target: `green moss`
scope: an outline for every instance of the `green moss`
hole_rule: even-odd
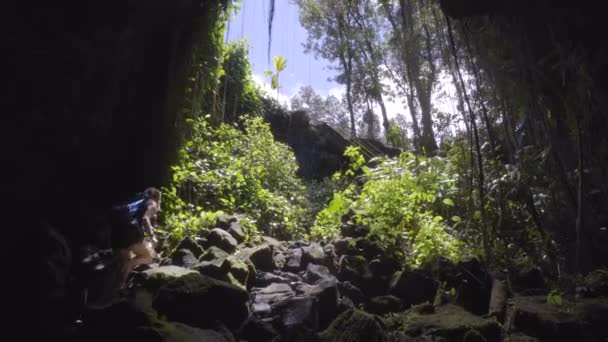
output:
[[[488,341],[495,341],[499,340],[500,334],[500,326],[498,322],[492,319],[485,319],[472,314],[460,307],[455,305],[449,304],[435,308],[434,313],[424,314],[430,310],[421,310],[419,306],[411,309],[399,316],[394,317],[387,321],[387,325],[393,329],[402,330],[408,335],[413,336],[417,336],[429,333],[436,336],[440,336],[451,340],[458,341],[462,340],[467,333],[472,330],[476,331]]]
[[[380,320],[374,316],[357,309],[350,309],[337,317],[326,330],[320,334],[321,340],[329,342],[364,342],[386,341],[384,330]]]

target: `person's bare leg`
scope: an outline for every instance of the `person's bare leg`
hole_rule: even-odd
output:
[[[141,264],[148,264],[152,263],[153,259],[152,255],[149,248],[146,245],[145,240],[139,243],[132,246],[131,249],[135,254],[135,258],[131,259],[130,261],[131,267],[131,271],[135,267]]]

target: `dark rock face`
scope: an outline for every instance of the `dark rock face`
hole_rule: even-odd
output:
[[[215,246],[220,248],[228,253],[232,253],[235,251],[238,244],[234,237],[224,230],[219,228],[215,228],[210,231],[206,237],[208,246]]]
[[[341,281],[348,281],[350,282],[359,288],[365,293],[369,292],[370,287],[372,287],[373,275],[365,258],[361,256],[354,256],[344,255],[340,258],[338,278]]]
[[[289,249],[285,254],[285,262],[284,269],[285,271],[297,273],[303,269],[302,258],[302,249],[300,248]]]
[[[267,244],[262,244],[257,246],[243,249],[239,255],[242,258],[250,260],[257,269],[266,272],[270,272],[278,268],[275,262],[273,254],[274,248]]]
[[[530,267],[519,270],[513,277],[511,282],[513,287],[517,289],[540,289],[546,287],[546,283],[540,269],[536,267]]]
[[[190,268],[197,264],[198,260],[190,250],[186,249],[177,249],[171,256],[172,264],[176,266]]]
[[[420,338],[419,341],[424,341],[429,340],[434,341],[438,340],[447,341],[465,341],[466,335],[472,341],[480,341],[479,336],[482,338],[481,341],[494,342],[500,341],[501,331],[500,325],[494,319],[486,319],[476,316],[456,305],[448,304],[449,305],[440,306],[431,311],[427,310],[427,307],[433,308],[434,307],[425,305],[418,307],[414,307],[398,316],[394,317],[387,321],[390,330],[395,326],[400,326],[399,331],[393,335],[401,336],[402,340],[407,341],[415,337]]]
[[[391,295],[386,296],[372,297],[366,305],[365,308],[368,312],[379,315],[383,315],[388,313],[392,313],[401,311],[403,305],[402,304],[401,299]]]
[[[217,319],[232,330],[236,330],[245,320],[248,314],[246,303],[249,297],[245,290],[234,285],[195,273],[186,275],[172,281],[160,288],[154,302],[155,309],[170,320],[181,322],[199,328],[210,328]]]
[[[198,259],[204,252],[204,250],[195,240],[190,237],[186,237],[179,243],[175,249],[177,250],[184,249],[189,250],[194,256],[194,257]]]
[[[528,335],[536,337],[542,341],[573,341],[577,340],[592,341],[601,341],[608,338],[608,302],[601,302],[590,300],[582,300],[576,303],[563,298],[562,307],[550,304],[547,303],[546,296],[514,296],[511,314],[512,329],[516,329]],[[566,311],[561,307],[570,308]]]
[[[344,151],[352,142],[325,123],[311,124],[305,112],[299,111],[287,113],[278,108],[272,108],[267,104],[263,115],[269,123],[276,140],[283,142],[290,146],[293,150],[300,167],[298,174],[305,179],[312,179],[321,180],[348,165],[348,159],[343,156]],[[366,144],[374,144],[374,149],[390,156],[395,156],[399,154],[400,150],[389,147],[375,141],[367,139],[356,139]]]
[[[394,275],[390,289],[390,293],[401,299],[406,306],[418,304],[426,301],[433,302],[437,286],[435,282],[432,278],[420,271],[399,271]]]
[[[222,214],[217,217],[215,226],[219,228],[224,230],[233,236],[233,237],[238,243],[242,243],[245,239],[245,233],[244,233],[237,217],[233,215]]]

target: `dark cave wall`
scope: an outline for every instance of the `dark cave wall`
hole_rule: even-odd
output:
[[[16,168],[10,195],[18,207],[28,209],[28,218],[43,219],[63,230],[80,230],[83,221],[117,201],[124,200],[148,186],[162,186],[179,141],[179,133],[176,129],[180,116],[179,111],[184,92],[188,64],[193,44],[208,32],[209,23],[218,19],[226,5],[226,0],[202,1],[137,0],[133,1],[67,1],[23,4],[9,21],[10,31],[5,33],[15,78],[10,78],[14,95],[8,97],[16,109],[17,126],[9,132],[14,148],[9,153]]]
[[[608,232],[601,228],[608,226],[608,140],[606,133],[608,129],[608,41],[604,35],[605,12],[601,8],[602,2],[589,0],[575,1],[523,0],[507,1],[489,0],[440,0],[444,12],[454,20],[456,29],[465,26],[476,49],[475,53],[481,66],[495,77],[500,96],[513,102],[528,103],[520,114],[529,117],[528,134],[535,144],[550,146],[553,169],[546,171],[555,176],[562,191],[560,199],[562,207],[555,211],[559,216],[545,216],[543,225],[565,246],[569,267],[574,268],[577,180],[576,173],[578,158],[576,135],[572,128],[577,117],[581,120],[583,129],[583,156],[585,173],[583,179],[583,266],[587,269],[608,264]]]

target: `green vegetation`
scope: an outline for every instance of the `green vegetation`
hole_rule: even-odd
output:
[[[333,198],[327,207],[319,213],[312,231],[313,236],[320,238],[333,237],[338,235],[342,216],[351,208],[356,209],[356,222],[370,227],[371,234],[377,237],[386,249],[407,260],[414,266],[420,266],[440,256],[456,259],[460,256],[462,244],[452,233],[453,227],[461,223],[461,219],[457,216],[453,198],[457,193],[456,182],[457,170],[450,159],[438,157],[417,157],[412,153],[404,152],[397,158],[384,158],[377,160],[378,165],[372,168],[364,166],[365,161],[357,148],[349,148],[345,154],[351,159],[351,166],[341,177],[354,177],[356,172],[361,171],[365,182],[360,188],[351,183],[342,191],[334,194]]]
[[[187,234],[194,234],[198,229],[211,227],[214,222],[217,211],[242,214],[250,234],[259,231],[277,237],[287,238],[302,233],[304,188],[302,182],[296,177],[297,165],[294,155],[288,147],[275,141],[268,126],[261,118],[241,117],[242,130],[228,123],[213,127],[207,118],[192,120],[193,137],[182,150],[180,162],[173,167],[173,180],[170,186],[165,189],[166,226],[170,228],[176,240]]]

